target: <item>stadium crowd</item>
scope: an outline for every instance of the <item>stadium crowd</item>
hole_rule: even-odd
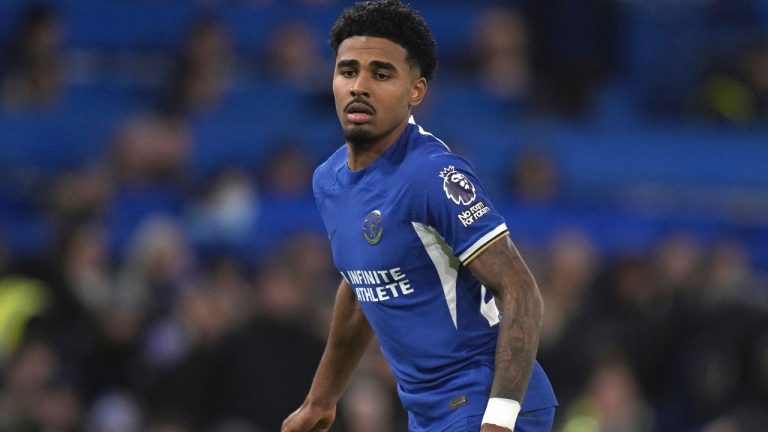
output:
[[[335,16],[344,5],[332,0],[226,2],[166,2],[194,12],[167,46],[143,42],[68,40],[79,11],[76,0],[32,6],[20,1],[2,1],[10,31],[0,32],[0,147],[0,431],[206,431],[257,432],[278,430],[283,419],[302,402],[321,354],[338,279],[310,189],[313,166],[342,143],[330,95],[331,60],[323,28],[306,16]],[[468,132],[454,143],[459,152],[488,153],[503,166],[487,176],[515,241],[535,274],[546,305],[539,356],[560,400],[555,429],[562,432],[675,431],[737,432],[763,431],[768,423],[768,265],[735,232],[768,236],[765,219],[708,235],[712,214],[696,215],[707,221],[681,224],[663,208],[649,217],[660,224],[637,228],[638,215],[570,185],[559,155],[532,142],[510,152],[475,148]],[[637,96],[632,105],[644,118],[703,122],[711,126],[757,128],[764,138],[768,121],[768,6],[759,1],[654,2],[647,12],[664,31],[663,10],[704,13],[720,36],[692,82],[684,69],[676,77],[649,76],[625,61],[618,16],[630,7],[618,1],[507,1],[450,9],[473,13],[462,17],[470,34],[452,36],[436,23],[441,60],[435,92],[444,95],[465,87],[486,95],[485,117],[467,118],[469,125],[547,118],[585,119],[600,110],[601,95],[620,75]],[[376,346],[372,346],[343,400],[335,431],[386,432],[406,430],[406,417],[395,393],[395,382]],[[276,22],[254,47],[239,39],[227,8],[234,4]],[[439,136],[448,125],[439,102],[416,113]],[[441,10],[430,2],[412,2],[436,14]],[[107,33],[108,20],[95,30]],[[758,202],[755,214],[768,215]]]

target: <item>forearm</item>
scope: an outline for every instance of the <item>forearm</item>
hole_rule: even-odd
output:
[[[496,304],[502,315],[497,341],[494,378],[489,397],[511,399],[521,403],[531,376],[539,341],[540,324],[542,315],[542,300],[533,276],[510,240],[506,238],[499,240],[468,266],[476,276],[493,294]]]
[[[542,313],[542,302],[528,269],[519,269],[520,277],[512,286],[502,289],[488,288],[499,293],[495,298],[502,315],[497,342],[495,364],[495,373],[493,383],[491,388],[490,397],[498,397],[522,402],[529,381],[531,376],[539,341],[539,330]]]
[[[320,406],[335,406],[348,384],[354,371],[372,339],[373,332],[355,299],[349,285],[342,281],[337,292],[329,336],[325,349],[314,378],[307,399],[308,403]]]

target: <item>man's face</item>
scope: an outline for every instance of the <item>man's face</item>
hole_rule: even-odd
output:
[[[406,62],[406,50],[401,46],[387,39],[367,36],[355,36],[345,40],[339,45],[333,82],[333,89],[337,114],[340,120],[347,142],[360,149],[368,149],[379,144],[389,145],[398,137],[408,120],[411,108],[419,103],[426,92],[426,80],[420,76],[420,71]]]

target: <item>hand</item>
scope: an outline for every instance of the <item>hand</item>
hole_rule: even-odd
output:
[[[283,422],[281,432],[323,432],[328,431],[335,418],[336,412],[336,407],[326,408],[321,408],[305,403],[300,408],[295,411]]]
[[[503,427],[492,424],[485,423],[481,425],[481,427],[480,432],[512,432],[511,430]]]

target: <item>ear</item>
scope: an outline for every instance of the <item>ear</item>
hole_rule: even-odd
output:
[[[427,81],[424,77],[420,77],[412,82],[410,94],[409,105],[410,107],[414,107],[420,104],[422,100],[426,94],[428,89],[428,85]]]

